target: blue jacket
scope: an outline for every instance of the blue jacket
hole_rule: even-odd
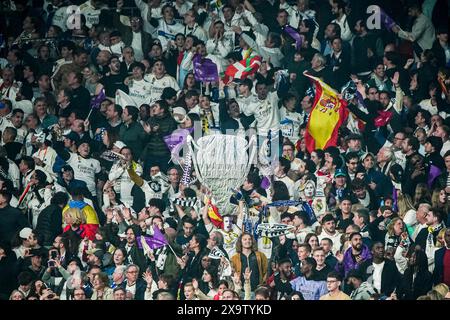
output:
[[[294,291],[298,291],[301,292],[305,300],[319,300],[322,295],[328,293],[327,287],[325,281],[321,281],[309,280],[302,276],[294,279],[290,283]]]

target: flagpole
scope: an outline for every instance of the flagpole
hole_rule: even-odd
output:
[[[173,249],[169,243],[167,245],[175,256],[178,257],[178,256]]]
[[[88,120],[93,110],[92,106],[91,108],[85,120],[85,121]]]

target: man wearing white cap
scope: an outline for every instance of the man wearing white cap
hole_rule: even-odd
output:
[[[19,237],[22,242],[20,246],[13,248],[13,250],[18,258],[23,258],[27,256],[28,256],[30,250],[33,249],[39,248],[39,247],[36,236],[31,228],[27,227],[24,227],[19,233]]]

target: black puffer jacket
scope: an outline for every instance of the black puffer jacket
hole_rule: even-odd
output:
[[[56,237],[62,233],[62,208],[55,204],[51,204],[51,205],[45,208],[39,215],[36,227],[36,232],[42,239],[44,246],[52,246],[53,241]]]
[[[148,141],[146,147],[141,155],[141,159],[145,161],[148,157],[162,157],[170,155],[170,152],[164,141],[163,137],[167,136],[177,129],[177,124],[171,115],[165,115],[162,117],[151,117],[148,122],[152,128],[152,131],[149,135]]]

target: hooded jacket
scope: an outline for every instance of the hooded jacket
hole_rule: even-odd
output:
[[[357,263],[354,259],[352,253],[352,248],[350,247],[345,251],[344,256],[344,258],[342,263],[338,263],[335,268],[337,272],[338,272],[345,277],[346,277],[349,271],[358,269],[360,264]],[[362,247],[361,256],[363,260],[362,260],[361,264],[365,261],[371,259],[372,255],[369,249],[366,245],[363,244]]]

